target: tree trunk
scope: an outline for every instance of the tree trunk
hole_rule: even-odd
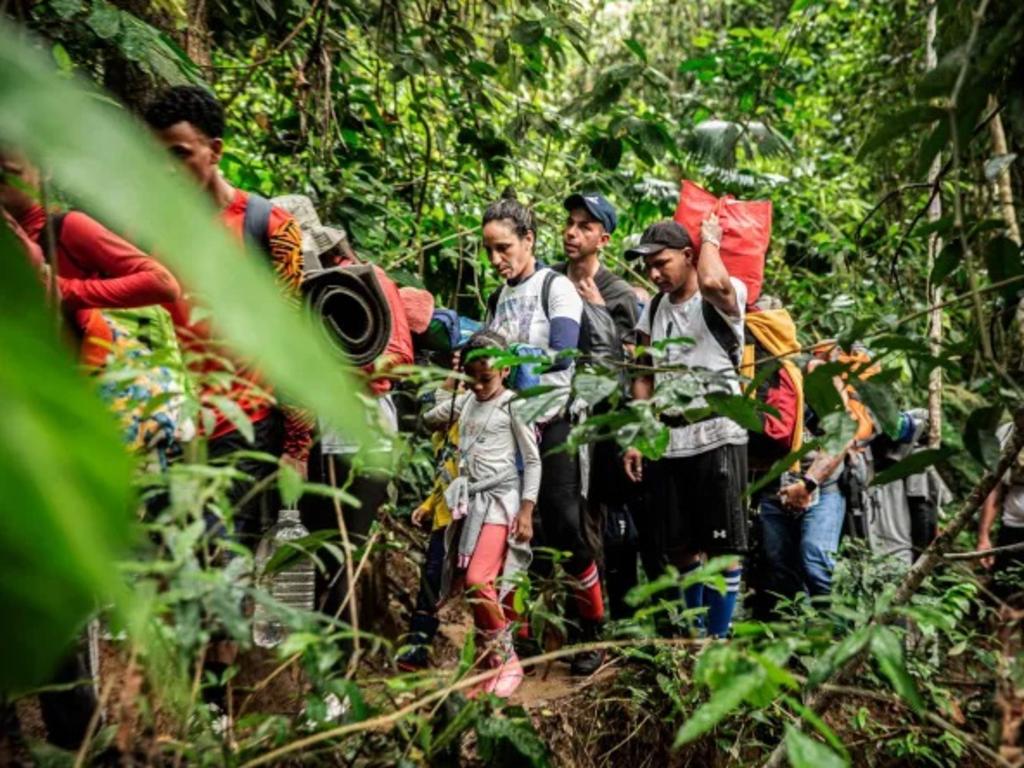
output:
[[[993,181],[993,191],[1006,224],[1008,237],[1020,246],[1022,242],[1020,229],[1016,214],[1009,169],[1008,167],[1002,170]],[[1007,155],[1009,152],[1001,116],[998,111],[989,123],[993,156]],[[1024,299],[1018,303],[1015,315],[1018,332],[1019,349],[1024,350]],[[989,109],[997,109],[996,100],[990,94],[989,101]]]
[[[929,374],[928,395],[929,430],[928,442],[930,447],[937,448],[941,445],[942,412],[942,393],[943,371],[940,366],[935,366]],[[941,303],[941,286],[933,286],[929,285],[926,290],[926,299],[929,305],[937,307],[930,312],[928,332],[930,351],[934,357],[940,357],[941,350],[943,311],[937,305]],[[937,66],[935,42],[937,26],[937,0],[930,0],[926,28],[925,68],[928,72]],[[942,241],[938,234],[934,232],[929,235],[928,244],[928,274],[930,275],[936,258],[942,247]],[[934,222],[941,218],[942,212],[941,196],[936,191],[928,209],[928,220]],[[941,170],[941,157],[937,154],[929,170],[928,180],[934,186]]]

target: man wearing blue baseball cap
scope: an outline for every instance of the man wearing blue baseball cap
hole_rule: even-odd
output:
[[[639,313],[636,298],[629,284],[602,265],[601,255],[617,225],[617,216],[614,206],[602,195],[595,192],[578,192],[563,201],[567,216],[563,232],[563,246],[566,262],[553,268],[567,275],[584,301],[579,343],[582,360],[595,367],[608,367],[608,361],[624,360],[626,347],[633,343],[635,327]],[[621,499],[612,500],[610,492],[615,485],[620,489],[630,486],[622,476],[616,445],[609,441],[595,444],[589,451],[589,471],[585,473],[582,491],[587,500],[584,509],[584,535],[597,553],[604,549],[605,518],[627,513]],[[572,670],[578,674],[590,674],[604,661],[602,652],[577,655]],[[600,632],[601,623],[580,619],[582,640],[596,640]],[[606,567],[613,614],[624,610],[624,602],[614,598],[621,590],[615,589],[611,572]],[[598,404],[594,411],[601,412],[603,404]],[[615,543],[610,542],[609,555]],[[612,527],[620,527],[613,519]]]

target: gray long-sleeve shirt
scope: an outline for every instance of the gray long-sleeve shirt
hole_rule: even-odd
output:
[[[538,444],[533,430],[519,415],[512,402],[516,393],[507,390],[497,397],[480,403],[471,391],[454,397],[451,392],[438,391],[437,404],[424,415],[424,422],[431,428],[444,427],[452,418],[452,407],[459,424],[460,474],[467,476],[471,484],[516,471],[517,449],[523,460],[523,471],[520,489],[489,496],[487,513],[484,522],[509,525],[517,515],[521,500],[536,502],[541,481],[541,460]]]

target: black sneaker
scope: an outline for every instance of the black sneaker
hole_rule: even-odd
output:
[[[414,645],[398,656],[396,662],[399,669],[404,672],[416,672],[424,670],[429,666],[429,656],[428,647],[421,645]]]
[[[570,668],[570,674],[574,676],[589,676],[595,673],[603,664],[606,657],[605,649],[581,651],[574,656]],[[583,643],[595,642],[600,640],[603,627],[602,623],[582,622],[581,627],[581,639]]]
[[[532,636],[522,637],[515,635],[513,638],[513,645],[516,656],[521,660],[525,660],[537,656],[541,655],[543,651],[538,642]],[[524,668],[525,675],[533,675],[536,671],[536,665],[531,665]]]
[[[580,652],[574,656],[570,668],[570,674],[574,676],[583,677],[589,676],[595,673],[604,663],[606,656],[606,650],[592,650]]]

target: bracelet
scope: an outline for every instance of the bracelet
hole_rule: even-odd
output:
[[[709,244],[713,245],[717,248],[720,248],[720,240],[716,240],[711,238],[706,238],[702,238],[702,244]]]

